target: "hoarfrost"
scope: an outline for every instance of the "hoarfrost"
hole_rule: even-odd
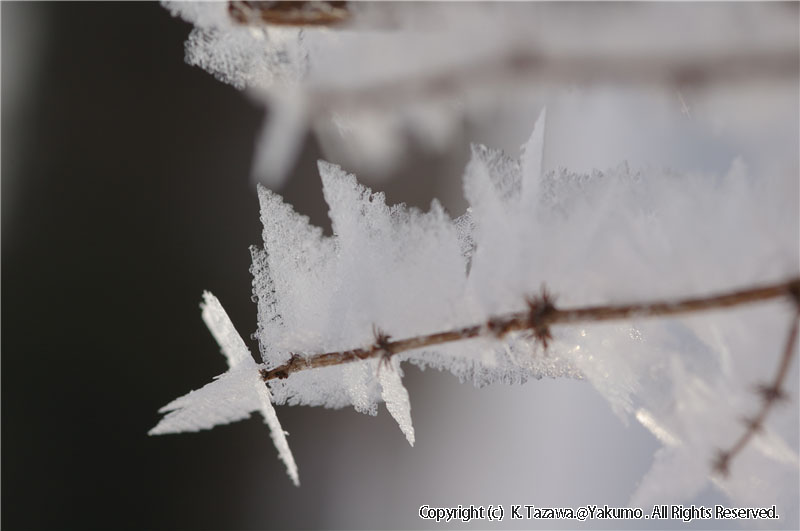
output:
[[[734,160],[727,175],[681,174],[650,168],[631,170],[627,164],[586,175],[562,170],[541,172],[546,117],[543,111],[519,161],[484,146],[474,146],[463,184],[470,206],[468,213],[452,222],[435,202],[428,214],[385,205],[382,194],[373,194],[336,166],[320,162],[320,171],[334,229],[333,238],[319,236],[310,258],[324,248],[328,258],[311,258],[333,276],[327,281],[317,279],[320,269],[304,270],[315,279],[314,303],[326,310],[303,320],[303,334],[319,337],[317,351],[372,345],[371,325],[376,324],[399,338],[481,321],[491,315],[524,309],[524,298],[545,280],[562,306],[642,300],[708,293],[787,277],[798,271],[797,250],[797,182],[791,179],[766,180],[750,176],[741,160]],[[741,428],[736,420],[754,399],[746,390],[752,385],[754,351],[780,352],[782,332],[773,325],[786,310],[781,304],[700,317],[558,328],[549,354],[543,356],[534,340],[515,333],[502,342],[486,337],[399,355],[395,359],[445,370],[481,386],[493,382],[521,382],[533,376],[570,376],[588,379],[622,419],[637,418],[666,444],[633,500],[640,505],[654,500],[659,492],[670,499],[688,499],[709,481],[709,457]],[[338,391],[325,398],[299,374],[275,385],[300,401],[336,407],[350,403],[371,414],[379,389],[370,379],[379,374],[374,361],[337,377],[334,368],[320,370]],[[772,420],[759,444],[741,458],[741,468],[764,467],[787,498],[796,493],[789,478],[797,471],[797,451],[785,443],[788,424]],[[293,269],[293,281],[258,293],[264,304],[291,306],[306,281]],[[300,219],[262,190],[262,217],[273,225],[282,215]],[[265,230],[266,262],[299,247]],[[309,345],[287,329],[263,337],[282,337],[284,349],[310,351]],[[736,481],[713,481],[734,499],[754,501]],[[304,218],[301,233],[313,231]],[[402,428],[405,422],[388,406]]]
[[[415,441],[415,436],[410,413],[410,401],[408,392],[402,383],[402,371],[399,360],[397,358],[390,360],[388,370],[379,371],[379,378],[382,389],[381,396],[385,403],[389,412],[396,421],[412,447]]]
[[[365,188],[339,166],[320,161],[319,169],[334,233],[328,237],[273,192],[259,187],[264,248],[253,247],[253,287],[258,306],[258,342],[268,370],[298,357],[376,345],[378,331],[399,339],[485,322],[492,315],[525,310],[525,298],[546,282],[560,307],[672,298],[714,292],[791,277],[798,272],[797,179],[752,175],[738,158],[724,175],[682,174],[650,168],[634,170],[624,163],[605,171],[579,175],[563,169],[543,171],[546,117],[543,110],[519,160],[484,146],[475,145],[464,175],[464,191],[470,205],[468,212],[454,221],[435,200],[427,212],[386,204],[384,196]],[[710,481],[744,506],[797,498],[798,451],[789,443],[797,420],[779,415],[768,418],[763,435],[736,460],[737,473],[730,481],[710,477],[709,458],[740,432],[739,416],[755,402],[749,388],[776,365],[785,332],[786,304],[778,303],[699,316],[554,328],[554,341],[546,354],[532,336],[518,331],[501,340],[487,334],[473,339],[395,354],[388,366],[375,359],[299,372],[267,382],[275,404],[345,407],[375,415],[382,400],[410,443],[414,442],[409,396],[401,381],[401,362],[444,370],[477,385],[523,382],[530,378],[567,376],[587,379],[622,419],[637,419],[665,445],[631,501],[638,506],[689,499]],[[256,370],[226,317],[208,298],[206,319],[231,364],[231,370],[204,388],[167,405],[168,414],[152,433],[198,429],[243,418],[263,405],[277,445],[291,473],[293,464],[263,384],[261,394],[253,393],[240,366]],[[761,470],[772,486],[757,492],[741,483]]]
[[[228,423],[248,418],[253,411],[260,411],[270,430],[272,439],[293,483],[299,487],[298,470],[282,428],[272,405],[269,391],[261,380],[255,363],[243,340],[236,330],[217,298],[209,292],[205,292],[202,306],[202,317],[218,344],[229,365],[230,370],[202,388],[177,399],[160,409],[159,413],[166,413],[165,417],[148,433],[152,435],[209,429],[216,425]]]

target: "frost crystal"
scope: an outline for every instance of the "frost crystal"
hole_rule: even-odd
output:
[[[797,179],[753,177],[739,158],[725,175],[679,174],[651,169],[633,170],[626,165],[587,174],[542,170],[546,119],[543,110],[519,160],[476,144],[464,175],[464,190],[471,208],[454,221],[435,200],[427,212],[385,204],[384,195],[367,189],[337,165],[318,163],[334,235],[327,237],[270,190],[259,188],[264,248],[253,247],[253,287],[258,306],[258,341],[266,370],[320,353],[380,346],[379,329],[397,340],[482,323],[497,315],[526,310],[526,298],[546,282],[561,307],[665,299],[716,292],[791,277],[798,272]],[[753,374],[764,375],[777,361],[785,332],[785,304],[775,304],[692,317],[553,327],[553,343],[545,354],[531,333],[512,332],[499,339],[485,323],[481,337],[397,353],[386,359],[368,359],[291,373],[288,378],[261,382],[249,354],[215,298],[207,295],[203,314],[232,368],[206,387],[170,403],[163,411],[171,411],[151,433],[202,429],[247,417],[251,411],[261,409],[292,478],[297,473],[269,399],[278,404],[344,407],[375,415],[382,400],[411,445],[414,441],[409,396],[402,383],[401,361],[448,371],[477,385],[559,376],[586,378],[624,421],[635,417],[665,445],[632,500],[635,506],[690,499],[708,484],[712,453],[734,439],[741,428],[737,420],[752,402]],[[777,416],[736,463],[745,473],[714,483],[742,505],[758,506],[797,499],[798,450],[789,443],[797,421]],[[769,481],[763,490],[747,488],[748,478],[757,475]]]
[[[401,430],[404,434],[410,445],[414,446],[415,438],[410,411],[410,404],[409,395],[401,380],[402,375],[399,360],[394,359],[389,362],[388,370],[380,371],[379,378],[382,390],[381,396],[385,403],[388,411],[397,422]]]
[[[152,435],[209,429],[214,426],[248,418],[252,411],[260,411],[270,429],[273,441],[292,481],[299,487],[298,470],[273,406],[269,391],[262,382],[251,354],[216,297],[205,291],[202,307],[202,317],[221,349],[228,362],[229,370],[202,388],[177,399],[160,409],[166,416],[148,433]]]

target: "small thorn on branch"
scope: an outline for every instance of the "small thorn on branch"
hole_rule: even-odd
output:
[[[786,393],[778,386],[773,383],[771,384],[760,384],[756,386],[756,393],[759,394],[765,405],[769,405],[773,403],[783,401],[788,399]]]
[[[748,417],[746,416],[741,418],[742,423],[745,425],[747,430],[753,433],[759,433],[763,431],[763,426],[761,417]]]
[[[794,302],[798,313],[800,313],[800,279],[792,281],[789,285],[788,291]]]
[[[393,354],[391,343],[391,336],[382,331],[379,327],[373,324],[373,333],[375,341],[373,348],[373,350],[377,352],[380,357],[378,368],[379,372],[383,365],[391,369],[391,357]]]
[[[719,450],[716,455],[712,463],[712,467],[715,472],[724,477],[728,476],[730,472],[730,463],[732,455],[731,453],[727,451]]]
[[[546,286],[542,285],[540,295],[529,297],[526,300],[528,307],[528,325],[537,341],[542,344],[545,351],[547,350],[552,337],[549,325],[549,321],[557,311],[553,303],[553,298],[548,291]]]

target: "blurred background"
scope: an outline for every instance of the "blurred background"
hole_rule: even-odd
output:
[[[257,197],[250,169],[265,110],[243,93],[184,61],[184,43],[191,27],[155,3],[1,3],[2,42],[2,526],[7,529],[76,528],[194,528],[201,529],[342,528],[374,529],[440,527],[418,518],[419,506],[511,504],[625,506],[661,444],[639,424],[625,425],[589,385],[573,380],[540,380],[522,386],[476,389],[438,372],[405,368],[417,435],[417,447],[411,448],[383,407],[375,419],[347,410],[334,411],[301,407],[277,407],[300,470],[301,488],[291,486],[260,417],[194,434],[148,437],[163,405],[225,371],[225,361],[200,318],[199,301],[206,288],[216,294],[255,353],[256,306],[250,301],[249,245],[261,243]],[[797,172],[797,80],[775,92],[760,92],[757,116],[769,124],[745,139],[687,125],[684,108],[692,93],[659,95],[657,105],[637,94],[570,91],[550,107],[557,138],[581,125],[568,153],[550,152],[551,159],[581,171],[629,160],[724,171],[736,155],[751,152],[750,162]],[[515,151],[531,130],[493,132],[502,116],[498,110],[481,123],[466,122],[444,152],[412,151],[388,176],[359,172],[359,180],[387,194],[387,203],[403,202],[426,209],[435,196],[456,216],[464,210],[459,180],[473,140]],[[309,134],[291,177],[279,191],[294,208],[331,233],[314,161],[324,156],[317,139]],[[709,488],[695,503],[725,503],[725,497]],[[743,100],[730,96],[717,114],[740,107]],[[594,522],[585,527],[619,528],[622,522]],[[727,527],[714,522],[694,522],[685,528]],[[602,139],[608,121],[616,123],[618,134]],[[776,7],[797,20],[797,4]],[[643,134],[638,126],[645,117],[657,125]],[[543,527],[576,527],[569,522],[540,522]],[[530,527],[537,522],[505,522],[502,527]],[[541,108],[529,109],[530,127]],[[630,108],[646,111],[631,118]],[[776,162],[773,153],[791,156]],[[627,119],[619,111],[630,104]],[[490,527],[479,521],[466,527]]]

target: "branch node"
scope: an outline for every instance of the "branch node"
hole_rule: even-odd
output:
[[[712,462],[712,467],[714,471],[723,477],[727,477],[730,472],[730,463],[732,455],[729,451],[718,450],[715,457]]]
[[[382,331],[379,327],[373,324],[373,333],[375,341],[373,348],[373,350],[379,353],[380,359],[378,366],[378,374],[382,366],[385,366],[391,369],[391,357],[393,354],[391,342],[391,336]]]
[[[765,405],[770,405],[774,403],[786,400],[788,398],[779,385],[773,383],[768,384],[760,384],[756,386],[756,393],[759,394]]]
[[[792,298],[798,312],[800,314],[800,278],[790,282],[788,289],[789,293]]]
[[[743,416],[740,421],[745,425],[747,430],[753,433],[758,433],[763,432],[763,427],[762,420],[757,417],[751,417]]]
[[[554,300],[544,284],[542,285],[540,294],[526,298],[526,302],[529,308],[528,315],[528,325],[537,341],[542,344],[545,351],[547,350],[552,337],[549,325],[549,318],[557,311],[552,301]]]

